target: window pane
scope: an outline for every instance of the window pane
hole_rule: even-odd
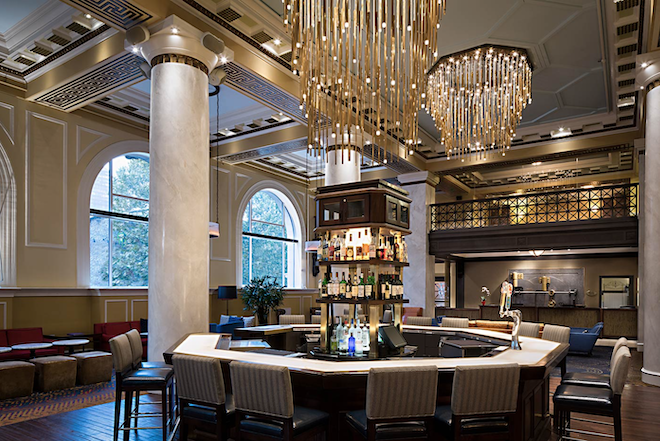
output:
[[[120,196],[113,196],[113,212],[118,213],[128,214],[138,216],[149,217],[149,202],[135,199],[128,198]]]
[[[279,199],[272,194],[266,191],[260,191],[251,199],[252,211],[252,220],[258,220],[281,225],[283,222],[283,207]]]
[[[283,281],[283,243],[271,240],[252,238],[252,278],[258,277],[269,276],[275,277],[277,283],[281,284]]]
[[[249,232],[249,219],[250,205],[249,202],[243,215],[242,222],[242,231],[247,232]]]
[[[252,233],[272,236],[277,237],[286,237],[284,228],[283,226],[268,224],[256,221],[252,221]]]
[[[113,159],[113,174],[112,181],[114,194],[130,196],[149,200],[149,162],[143,159],[135,158],[129,159],[125,156],[121,156]]]
[[[112,258],[112,285],[117,286],[148,286],[148,224],[141,222],[137,222],[112,219],[112,226],[113,241]]]
[[[99,287],[102,286],[108,286],[109,276],[109,219],[95,216],[90,216],[90,280],[91,286]]]
[[[109,186],[110,182],[109,177],[110,167],[110,163],[107,163],[99,173],[95,181],[92,191],[90,201],[90,208],[106,211],[110,211],[110,201],[109,196],[110,188]]]
[[[242,284],[245,285],[249,283],[250,279],[249,275],[250,259],[250,237],[243,237],[242,240]]]

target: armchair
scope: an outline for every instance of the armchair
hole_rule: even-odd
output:
[[[580,327],[571,328],[569,342],[570,346],[569,353],[582,354],[586,354],[591,355],[596,342],[603,328],[603,322],[599,322],[591,328],[578,328]]]
[[[210,333],[227,333],[232,335],[232,339],[234,336],[234,330],[238,328],[244,327],[244,320],[240,317],[236,317],[232,316],[226,323],[220,324],[210,323]]]

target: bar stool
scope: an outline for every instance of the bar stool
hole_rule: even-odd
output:
[[[416,326],[433,326],[433,319],[434,318],[430,317],[408,316],[410,317],[406,317],[406,323],[407,325]]]
[[[448,317],[444,317],[441,323],[441,327],[464,328],[469,328],[469,318]]]
[[[278,321],[279,325],[301,324],[305,324],[306,320],[304,315],[288,315],[284,314],[279,316]]]
[[[585,386],[606,388],[610,388],[610,375],[601,374],[570,372],[563,376],[561,384],[569,384],[579,386]],[[628,341],[625,337],[621,337],[616,342],[611,356],[610,365],[610,373],[614,366],[614,358],[620,348],[627,345]]]
[[[229,428],[233,423],[235,415],[234,401],[231,394],[226,394],[221,364],[219,359],[205,357],[176,354],[172,358],[175,374],[176,372],[179,407],[181,415],[180,436],[181,441],[187,441],[190,429],[199,429],[206,432],[215,433],[217,440],[226,440],[229,436]]]
[[[133,363],[134,369],[143,369],[166,368],[171,369],[171,367],[164,362],[146,361],[142,361],[143,348],[142,344],[142,340],[140,334],[137,330],[133,329],[126,333],[127,336],[131,345],[131,349],[133,354]]]
[[[519,335],[527,337],[539,338],[540,324],[531,322],[521,322],[519,330]]]
[[[348,412],[346,416],[346,421],[353,432],[368,440],[384,439],[391,440],[420,439],[432,439],[431,436],[437,396],[438,369],[435,365],[404,368],[371,368],[368,375],[366,405],[366,409]]]
[[[163,441],[166,441],[168,429],[167,394],[168,389],[171,390],[173,379],[173,369],[133,369],[133,355],[128,337],[123,333],[109,340],[116,376],[116,387],[115,410],[113,441],[118,441],[119,430],[124,432],[124,441],[128,440],[130,430],[155,429],[162,429]],[[146,417],[162,417],[162,426],[152,427],[136,427],[130,427],[131,420],[140,417],[133,412],[132,407],[133,393],[143,391],[158,391],[162,394],[161,413],[141,414]],[[124,409],[124,419],[123,423],[119,421],[120,414],[122,391],[124,395],[125,404]]]
[[[309,439],[326,431],[329,417],[327,413],[313,409],[298,406],[294,406],[292,386],[289,370],[284,366],[273,366],[233,361],[230,366],[232,389],[235,403],[238,432],[236,441],[247,440],[280,440],[285,441]]]
[[[475,441],[480,440],[512,440],[514,435],[514,417],[517,407],[520,372],[520,367],[516,364],[503,364],[487,366],[457,366],[454,375],[452,390],[451,405],[438,406],[435,413],[435,419],[441,433],[448,439],[456,441],[465,440]]]
[[[627,346],[620,347],[614,357],[614,363],[610,378],[610,388],[605,388],[564,384],[560,385],[555,392],[553,399],[555,416],[554,421],[554,431],[560,436],[559,441],[566,439],[575,439],[569,436],[573,433],[608,437],[612,435],[570,428],[571,422],[571,412],[612,417],[613,423],[574,418],[576,420],[600,424],[613,425],[615,441],[622,441],[621,416],[621,395],[626,382],[631,359],[631,355]]]
[[[542,339],[556,342],[569,344],[570,334],[570,328],[568,327],[548,324],[545,324],[543,330]],[[566,375],[566,356],[560,363],[561,374],[562,378]]]

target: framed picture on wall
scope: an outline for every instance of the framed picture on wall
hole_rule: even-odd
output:
[[[446,286],[445,282],[444,277],[436,277],[435,282],[435,302],[436,306],[446,306]]]

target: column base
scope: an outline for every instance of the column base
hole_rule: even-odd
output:
[[[648,370],[642,367],[641,372],[641,378],[644,383],[656,386],[660,386],[660,372],[656,372]]]

